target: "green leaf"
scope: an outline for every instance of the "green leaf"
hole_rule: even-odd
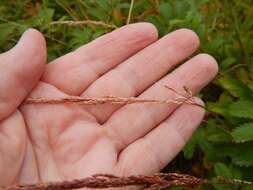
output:
[[[230,105],[228,109],[229,114],[236,117],[247,118],[252,119],[253,117],[253,101],[243,101],[239,100],[239,101],[232,103]]]
[[[232,178],[233,176],[231,170],[223,163],[216,163],[214,167],[215,174],[218,176],[222,176],[228,178]]]
[[[219,162],[214,165],[215,174],[218,176],[220,176],[228,178],[233,178],[240,179],[242,178],[242,174],[240,170],[238,168],[231,164],[227,165],[223,163]]]
[[[106,0],[98,0],[100,1],[95,1],[99,7],[100,7],[105,11],[110,11],[111,9],[109,2]]]
[[[232,138],[229,131],[228,130],[227,126],[225,124],[221,124],[220,122],[213,118],[210,118],[205,125],[205,136],[204,138],[210,142],[217,144],[229,142],[231,142]]]
[[[155,25],[158,30],[159,30],[159,34],[162,35],[160,34],[165,34],[167,32],[165,26],[163,24],[162,19],[161,21],[160,17],[153,15],[149,15],[148,17],[147,15],[146,21],[150,22]]]
[[[175,16],[177,17],[181,17],[181,18],[185,16],[189,8],[189,2],[187,1],[175,1],[174,8],[174,10],[176,14]]]
[[[219,159],[219,157],[224,156],[221,154],[217,154],[217,150],[215,146],[204,138],[200,138],[202,139],[199,139],[199,143],[198,143],[201,149],[205,154],[207,158],[211,161],[213,161]]]
[[[89,28],[84,28],[86,29],[81,30],[83,29],[77,29],[72,32],[73,38],[69,41],[69,45],[73,48],[77,48],[86,43],[90,41],[92,33],[91,29]]]
[[[229,67],[236,63],[237,60],[233,57],[229,57],[227,58],[221,62],[220,66],[221,70],[227,69]]]
[[[170,4],[168,3],[162,3],[160,6],[160,13],[162,17],[168,21],[172,18],[172,10],[173,10]]]
[[[216,124],[216,126],[210,127],[208,127],[206,131],[207,131],[207,135],[206,139],[211,142],[216,143],[222,143],[231,142],[231,138],[232,139],[230,134],[223,129],[222,128],[218,128],[218,125],[220,125],[220,124]]]
[[[237,146],[227,154],[231,157],[233,163],[237,165],[243,167],[241,166],[248,167],[253,166],[253,144],[251,143],[244,143]]]
[[[198,129],[193,135],[191,139],[188,142],[183,149],[183,153],[185,158],[187,159],[191,159],[193,156],[198,143],[199,134],[198,136]]]
[[[6,40],[8,40],[8,38],[15,29],[15,26],[11,25],[7,23],[3,23],[5,24],[0,24],[0,45],[3,45]]]
[[[228,106],[232,103],[226,102],[218,102],[212,103],[214,102],[208,102],[206,106],[208,111],[210,111],[217,114],[224,115],[228,114]]]
[[[240,81],[233,78],[229,76],[225,76],[227,77],[223,77],[219,79],[218,80],[218,84],[220,84],[223,88],[227,90],[235,97],[241,98],[246,100],[248,99],[252,99],[253,101],[253,94],[251,90],[245,84]]]
[[[241,190],[253,190],[253,187],[251,186],[246,186],[241,188],[243,189]]]
[[[235,141],[239,143],[245,142],[253,140],[253,123],[247,123],[242,125],[237,128],[231,133]]]
[[[241,179],[242,175],[240,170],[239,169],[234,167],[232,164],[228,165],[227,165],[223,163],[219,162],[214,165],[214,169],[215,173],[217,176],[221,176],[226,178],[230,178]],[[239,189],[234,185],[221,185],[215,184],[217,185],[214,185],[216,189],[222,190],[226,190]]]

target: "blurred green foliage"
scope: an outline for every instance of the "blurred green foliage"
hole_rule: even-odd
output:
[[[133,9],[131,22],[147,21],[155,24],[159,31],[160,37],[178,28],[186,27],[194,30],[199,35],[201,42],[200,52],[206,52],[214,56],[219,63],[220,71],[214,82],[202,91],[201,96],[207,103],[208,114],[206,120],[193,136],[181,154],[167,167],[164,171],[182,171],[199,176],[213,179],[217,176],[222,176],[247,180],[253,180],[253,71],[253,0],[136,0]],[[51,21],[66,20],[93,20],[100,21],[120,27],[126,23],[130,4],[130,0],[44,0],[40,1],[30,0],[0,0],[0,52],[6,51],[14,45],[20,36],[27,28],[32,27],[39,29],[46,36],[48,47],[48,59],[51,60],[72,50],[112,30],[105,27],[92,25],[84,26],[50,25]],[[212,186],[204,189],[238,189],[249,190],[253,188],[249,187]]]

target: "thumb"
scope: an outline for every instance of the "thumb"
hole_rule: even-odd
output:
[[[42,75],[44,70],[44,66],[46,61],[46,44],[44,38],[41,33],[40,33],[34,29],[29,29],[24,33],[16,46],[7,52],[0,55],[0,121],[8,116],[17,109],[17,108],[37,83]]]

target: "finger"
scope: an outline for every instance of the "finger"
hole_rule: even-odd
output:
[[[186,143],[189,139],[194,131],[203,119],[204,113],[204,109],[195,105],[191,105],[183,104],[168,118],[145,136],[131,144],[120,154],[117,168],[121,173],[129,175],[136,174],[151,174],[159,171],[163,168],[176,156]],[[198,99],[197,101],[203,105],[203,103]],[[134,167],[132,166],[138,165],[138,167]]]
[[[174,103],[168,104],[170,105],[149,103],[141,104],[136,103],[134,104],[126,105],[113,114],[111,118],[104,124],[105,129],[110,137],[110,138],[115,140],[116,146],[119,151],[123,148],[137,139],[143,136],[148,133],[151,129],[157,125],[171,114],[179,105]],[[182,87],[186,86],[194,95],[212,80],[216,74],[218,69],[216,61],[210,56],[205,54],[200,54],[187,62],[159,81],[139,96],[140,98],[151,99],[170,99],[168,100],[174,99],[177,97],[174,93],[163,87],[167,85],[174,89],[178,92],[183,93]]]
[[[129,97],[138,95],[145,89],[159,79],[175,66],[194,52],[197,48],[199,44],[199,40],[197,35],[192,30],[182,29],[171,33],[164,37],[160,40],[144,49],[100,78],[96,81],[84,92],[83,96],[90,97],[94,97],[110,95],[117,96]],[[88,106],[88,110],[95,116],[101,124],[109,118],[109,116],[120,106],[105,105],[101,105],[99,106]]]
[[[0,121],[6,117],[16,110],[16,109],[36,84],[40,78],[44,70],[44,66],[46,61],[46,48],[45,41],[42,35],[38,31],[31,29],[24,33],[22,37],[18,43],[14,48],[7,52],[0,55],[0,117]]]
[[[26,150],[27,140],[25,124],[25,122],[20,112],[16,111],[7,118],[1,121],[0,124],[0,153],[1,151],[0,158],[0,183],[2,186],[6,186],[12,184],[16,179],[19,174],[21,168],[24,160]]]
[[[57,59],[50,64],[46,67],[46,71],[43,78],[44,81],[51,84],[60,89],[66,93],[73,95],[79,95],[94,81],[102,75],[135,53],[148,45],[153,42],[157,39],[157,31],[155,27],[151,24],[147,23],[139,23],[125,26],[117,30],[103,36],[84,46],[83,46],[75,51]]]

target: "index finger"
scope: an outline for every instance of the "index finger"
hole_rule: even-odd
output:
[[[44,81],[53,85],[66,93],[73,95],[80,95],[88,86],[102,75],[123,61],[156,40],[157,40],[157,30],[152,24],[146,23],[138,23],[125,26],[103,36],[80,48],[53,61],[51,64],[47,65],[43,80]]]

